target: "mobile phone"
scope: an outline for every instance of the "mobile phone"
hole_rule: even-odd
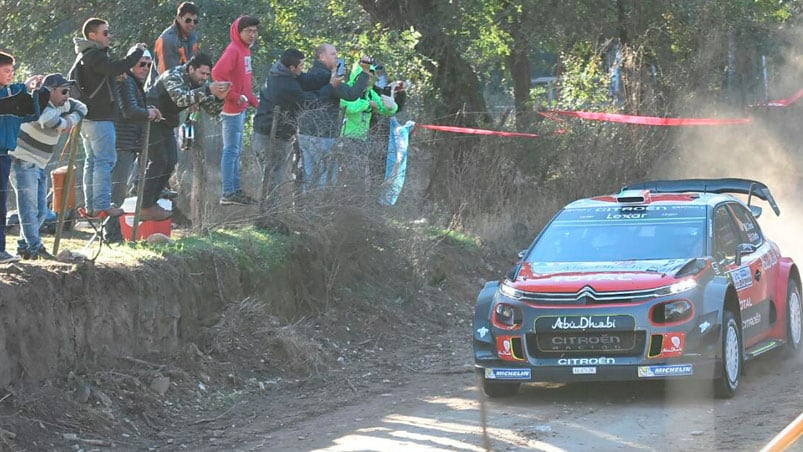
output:
[[[336,76],[341,77],[345,75],[345,62],[343,58],[339,58],[337,63]]]

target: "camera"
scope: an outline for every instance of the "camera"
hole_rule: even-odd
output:
[[[344,59],[340,58],[339,60],[338,58],[337,65],[336,74],[339,78],[345,75],[345,63]]]

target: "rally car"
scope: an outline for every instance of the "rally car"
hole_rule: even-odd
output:
[[[732,397],[738,388],[745,361],[784,346],[790,354],[800,350],[802,325],[799,269],[790,258],[782,256],[778,246],[764,235],[757,221],[762,209],[751,202],[764,199],[778,216],[779,209],[767,186],[757,181],[731,178],[651,181],[625,187],[617,194],[577,200],[559,211],[528,248],[520,253],[520,261],[499,281],[486,283],[478,296],[473,323],[473,346],[476,366],[482,377],[484,392],[490,397],[514,396],[521,383],[539,381],[564,382],[649,380],[654,379],[705,379],[713,381],[716,397]]]

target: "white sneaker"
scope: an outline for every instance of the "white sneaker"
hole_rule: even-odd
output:
[[[0,264],[4,264],[16,262],[20,260],[19,256],[12,255],[4,251],[0,251]]]

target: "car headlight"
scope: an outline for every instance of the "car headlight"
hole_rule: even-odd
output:
[[[687,300],[676,300],[674,301],[668,302],[656,305],[652,311],[652,319],[655,323],[660,324],[674,323],[681,322],[690,318],[693,314],[693,305]]]
[[[523,298],[523,292],[503,283],[499,284],[499,291],[505,296],[512,299],[517,300]]]
[[[506,303],[499,303],[494,307],[493,316],[493,323],[499,327],[509,329],[516,328],[522,324],[522,312],[520,308]]]
[[[658,295],[669,295],[676,294],[688,291],[693,289],[697,287],[697,281],[694,279],[687,279],[675,283],[671,285],[662,288],[658,293]]]
[[[670,286],[669,290],[671,294],[675,294],[683,292],[694,289],[697,285],[696,280],[692,279],[685,279],[687,280],[680,281]]]

